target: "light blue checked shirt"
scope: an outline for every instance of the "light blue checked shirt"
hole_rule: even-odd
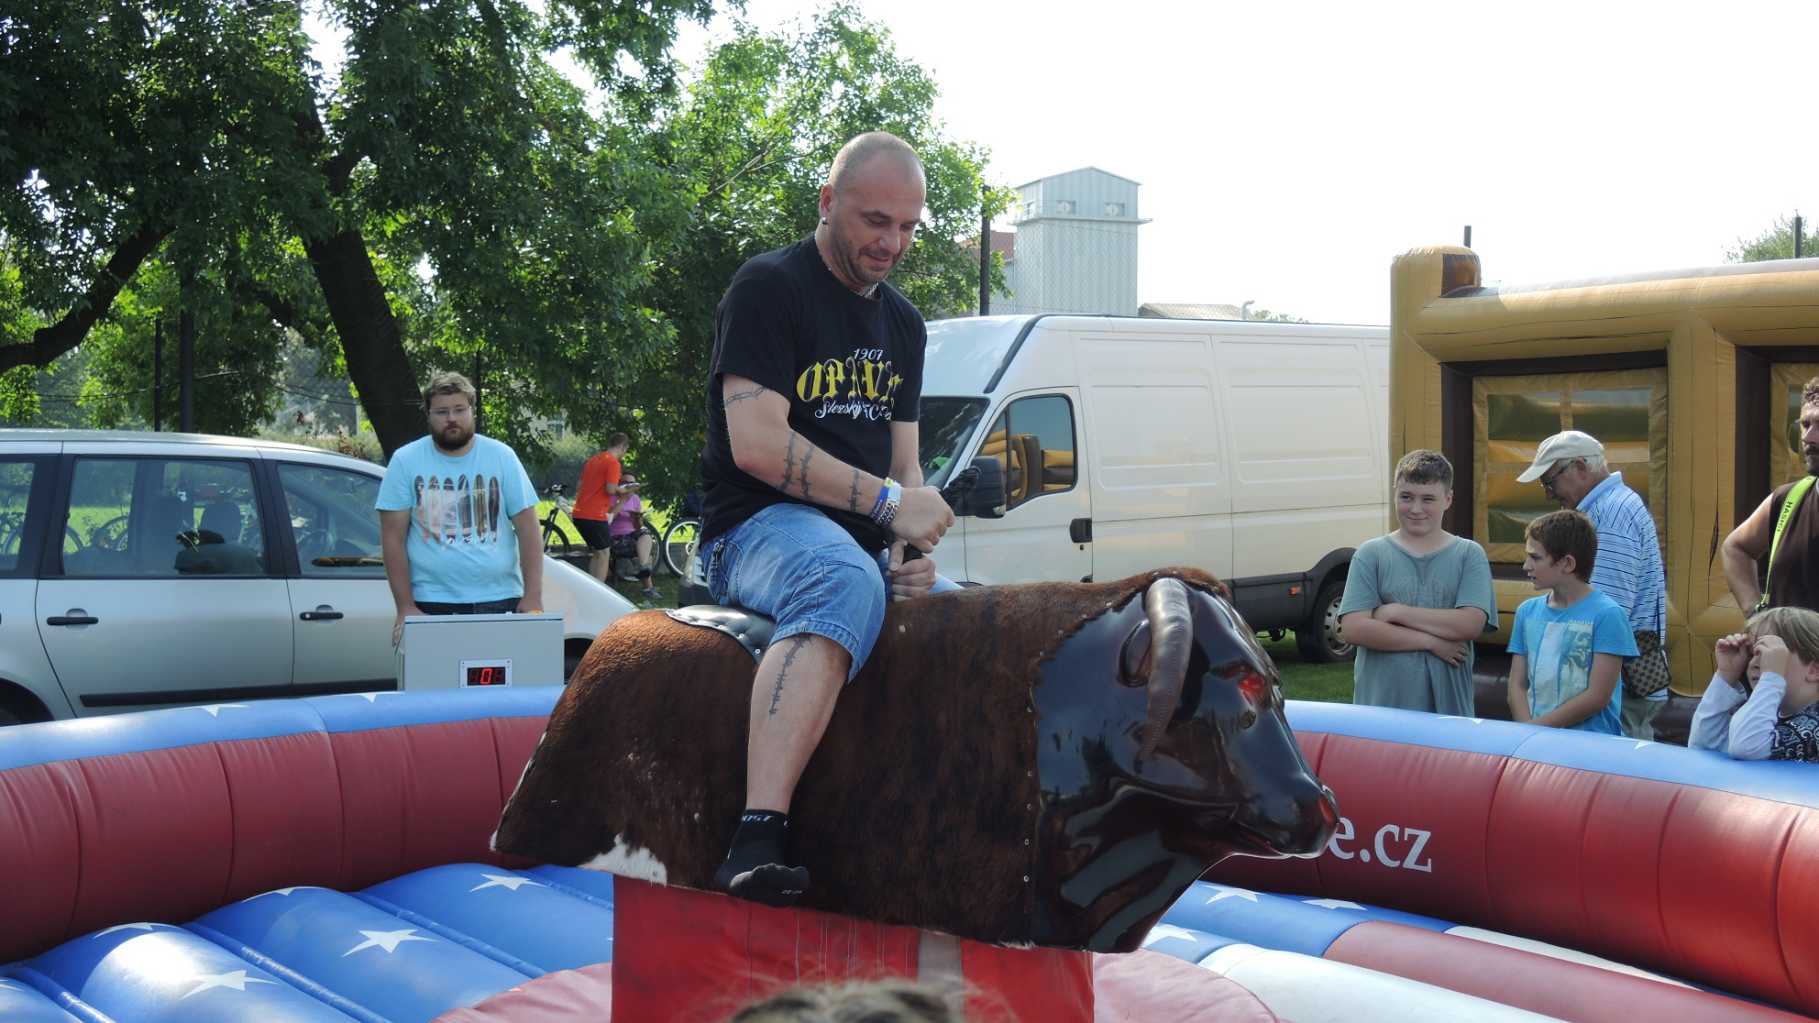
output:
[[[1641,497],[1623,483],[1621,472],[1613,472],[1583,497],[1577,508],[1589,518],[1597,531],[1597,548],[1590,584],[1622,607],[1633,631],[1651,631],[1665,638],[1666,599],[1664,570],[1654,521]]]

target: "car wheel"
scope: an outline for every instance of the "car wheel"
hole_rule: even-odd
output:
[[[1344,592],[1344,579],[1332,579],[1325,583],[1318,592],[1313,612],[1309,620],[1296,630],[1297,648],[1305,661],[1320,663],[1329,663],[1352,660],[1356,648],[1343,640],[1340,627],[1339,608]]]
[[[0,727],[5,727],[24,723],[24,718],[7,706],[0,704]]]

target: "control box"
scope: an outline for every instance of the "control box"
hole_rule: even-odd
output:
[[[399,686],[406,691],[536,685],[559,685],[564,682],[563,617],[558,613],[413,616],[405,618],[399,650]]]

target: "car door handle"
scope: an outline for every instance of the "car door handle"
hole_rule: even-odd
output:
[[[87,614],[78,609],[72,609],[67,615],[51,616],[46,619],[46,624],[52,626],[98,625],[99,618]]]
[[[1092,541],[1092,520],[1088,518],[1075,518],[1069,524],[1070,539],[1077,544],[1088,543]]]
[[[327,605],[322,605],[314,610],[302,612],[299,617],[304,621],[327,621],[340,620],[344,618],[344,614]]]

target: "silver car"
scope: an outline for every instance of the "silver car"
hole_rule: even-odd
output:
[[[230,700],[395,689],[398,660],[389,639],[395,611],[384,574],[375,501],[383,470],[362,460],[294,444],[185,434],[62,430],[0,430],[0,724]],[[633,608],[622,596],[571,566],[545,558],[544,610],[564,615],[565,660],[570,671],[602,627]]]

